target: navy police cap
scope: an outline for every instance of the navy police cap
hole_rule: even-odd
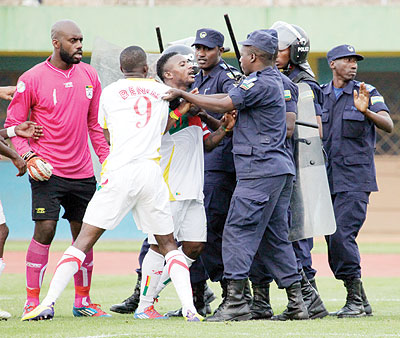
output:
[[[253,46],[268,53],[273,54],[275,53],[277,48],[278,44],[277,32],[273,29],[264,29],[262,30],[258,30],[254,31],[247,36],[247,40],[241,42],[239,43],[245,46]]]
[[[356,54],[355,49],[353,46],[345,44],[346,45],[340,45],[333,48],[327,53],[327,57],[328,63],[337,59],[354,56],[359,61],[363,60],[364,58],[362,55]]]
[[[222,47],[224,42],[224,35],[219,32],[215,30],[206,28],[201,29],[197,30],[196,34],[196,38],[192,46],[197,45],[203,45],[209,48]]]

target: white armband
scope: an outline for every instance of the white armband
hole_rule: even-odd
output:
[[[16,136],[15,130],[16,126],[11,126],[13,127],[9,127],[5,130],[7,131],[7,135],[10,139],[11,138]]]

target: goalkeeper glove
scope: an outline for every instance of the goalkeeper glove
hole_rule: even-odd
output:
[[[40,157],[35,153],[31,151],[29,151],[23,155],[23,159],[26,161],[28,173],[31,178],[36,181],[45,181],[49,180],[49,179],[52,174],[53,167],[43,159]]]

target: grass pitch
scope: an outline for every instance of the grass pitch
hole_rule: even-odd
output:
[[[284,322],[258,321],[220,323],[187,323],[181,318],[151,321],[133,319],[133,315],[112,314],[113,318],[73,318],[72,311],[74,292],[73,281],[71,281],[55,306],[55,317],[52,321],[22,322],[20,320],[25,299],[25,276],[21,274],[11,274],[3,273],[0,279],[0,308],[11,313],[13,317],[6,322],[0,320],[0,338],[7,337],[66,337],[70,338],[87,337],[94,338],[123,337],[158,338],[193,338],[278,337],[400,337],[400,278],[363,278],[363,282],[375,316],[356,319],[338,319],[330,317],[321,320]],[[137,276],[120,276],[98,275],[94,269],[91,296],[93,301],[101,304],[103,310],[108,311],[111,305],[119,302],[131,295]],[[330,277],[320,277],[316,277],[321,296],[329,311],[335,311],[344,305],[346,293],[342,283]],[[100,241],[96,246],[95,251],[130,251],[140,249],[140,242],[124,241]],[[156,307],[161,314],[180,307],[179,301],[172,285],[164,290]],[[271,303],[276,314],[283,311],[287,302],[285,292],[271,285]],[[377,245],[361,246],[361,252],[374,254],[379,246],[379,253],[399,253],[399,245]],[[6,245],[6,250],[25,251],[29,242],[9,241]],[[218,283],[209,283],[218,297],[212,304],[213,310],[220,302],[220,289]],[[47,291],[53,271],[47,271],[43,285],[41,300]],[[69,246],[69,242],[62,242],[52,244],[52,251],[63,251]],[[317,243],[315,251],[324,252],[324,243]]]

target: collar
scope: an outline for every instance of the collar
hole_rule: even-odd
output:
[[[343,92],[349,95],[351,95],[353,94],[353,90],[355,83],[353,80],[350,80],[348,84],[343,88]],[[322,89],[324,93],[324,94],[328,94],[334,92],[333,80],[331,80],[327,86]]]
[[[46,65],[51,69],[56,72],[61,74],[66,78],[70,78],[75,68],[76,64],[73,64],[71,68],[67,70],[62,70],[56,67],[50,63],[51,56],[49,56],[45,62]]]
[[[298,67],[294,66],[290,71],[287,76],[292,80],[300,73],[301,69]]]

